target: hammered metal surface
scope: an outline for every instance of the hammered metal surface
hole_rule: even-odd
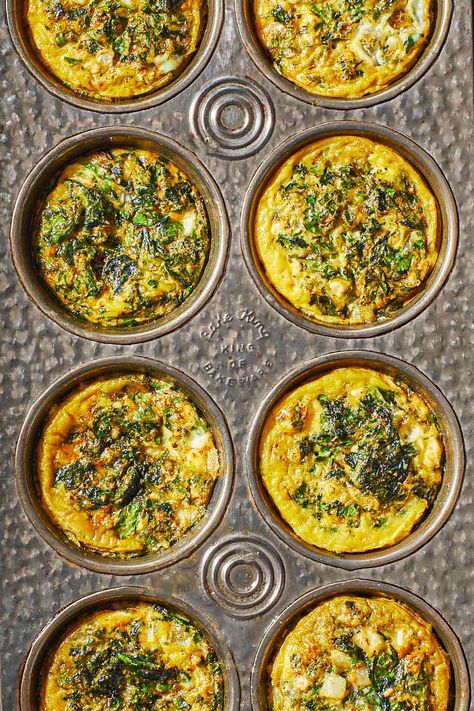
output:
[[[390,102],[364,110],[341,113],[308,106],[281,93],[256,72],[237,35],[231,0],[227,0],[225,24],[216,53],[202,76],[179,96],[157,109],[125,116],[101,115],[69,107],[40,90],[14,53],[3,19],[0,26],[1,82],[3,113],[0,140],[2,158],[0,205],[2,220],[0,288],[3,299],[3,340],[0,367],[3,401],[1,504],[2,512],[3,603],[1,628],[4,639],[2,688],[4,711],[15,709],[18,672],[32,638],[58,609],[84,594],[118,584],[144,584],[162,595],[173,594],[197,607],[221,629],[235,657],[242,685],[242,709],[249,709],[248,681],[255,650],[265,628],[295,597],[326,582],[354,577],[375,578],[407,587],[435,606],[458,633],[467,654],[474,660],[474,643],[469,628],[472,606],[472,465],[473,424],[470,418],[471,402],[473,325],[471,307],[474,281],[472,163],[472,38],[469,0],[457,0],[446,47],[426,76],[406,93]],[[236,448],[236,484],[224,521],[207,543],[189,559],[156,574],[120,579],[70,567],[40,540],[22,512],[15,490],[13,460],[16,438],[28,405],[56,378],[73,365],[101,356],[133,352],[159,358],[183,368],[207,389],[227,415]],[[126,347],[99,345],[70,335],[46,319],[28,301],[17,280],[7,249],[9,220],[14,199],[25,176],[45,150],[72,133],[105,124],[141,125],[170,135],[198,154],[222,188],[233,226],[232,249],[226,277],[208,306],[180,331],[142,346]],[[402,562],[370,570],[350,573],[314,563],[292,552],[270,530],[251,503],[242,460],[248,429],[257,405],[274,382],[301,360],[326,352],[352,348],[374,349],[398,356],[418,366],[439,385],[459,415],[466,439],[467,467],[463,491],[451,521],[427,546]],[[337,118],[375,121],[404,132],[428,151],[444,170],[459,205],[461,226],[460,247],[454,272],[435,302],[414,321],[392,333],[372,339],[348,341],[315,336],[289,323],[263,302],[246,271],[240,252],[238,225],[242,196],[253,172],[270,150],[294,131]],[[229,161],[191,132],[189,111],[198,93],[219,77],[242,79],[267,92],[275,108],[275,126],[267,144],[256,154]],[[207,551],[220,549],[231,534],[239,533],[243,560],[248,540],[263,539],[283,561],[286,582],[283,592],[267,611],[254,617],[231,616],[201,585],[201,565]],[[240,110],[230,107],[225,122],[238,125]],[[261,576],[264,583],[269,569],[262,566]],[[247,574],[237,569],[236,579]]]

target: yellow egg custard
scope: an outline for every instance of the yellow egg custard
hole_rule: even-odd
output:
[[[132,326],[149,322],[172,312],[189,297],[199,282],[208,256],[210,237],[207,215],[203,201],[197,189],[176,165],[161,155],[138,149],[119,148],[86,155],[64,169],[49,192],[38,207],[32,239],[37,268],[50,291],[68,311],[83,321],[104,326]]]
[[[221,470],[218,451],[208,423],[195,405],[178,385],[146,374],[131,373],[97,380],[76,390],[52,410],[42,433],[38,448],[37,471],[42,503],[55,524],[75,545],[113,557],[131,557],[168,549],[181,539],[205,516],[215,483]]]
[[[270,283],[285,300],[309,319],[327,324],[362,325],[388,319],[405,307],[423,290],[437,260],[440,240],[440,225],[437,202],[430,188],[415,168],[391,148],[363,137],[344,135],[319,140],[305,147],[286,160],[270,179],[258,202],[254,226],[254,238],[259,259]]]
[[[287,0],[255,0],[254,8],[256,28],[261,43],[277,72],[297,86],[316,96],[356,99],[384,90],[402,77],[412,68],[427,46],[434,22],[434,0],[320,0],[316,2]]]
[[[202,0],[25,0],[26,20],[31,37],[40,59],[47,69],[69,88],[78,93],[95,99],[110,100],[130,99],[150,93],[168,84],[185,69],[199,45],[207,7]]]
[[[363,552],[393,545],[405,538],[424,517],[437,495],[444,473],[444,447],[436,417],[425,401],[403,382],[373,369],[341,366],[293,390],[278,403],[267,417],[260,440],[259,467],[264,484],[279,513],[297,536],[305,542],[333,552]]]
[[[223,709],[224,690],[221,666],[215,651],[203,632],[188,618],[160,605],[142,602],[134,604],[130,603],[94,612],[82,617],[67,630],[50,654],[42,673],[40,711],[108,711],[113,708],[125,711],[160,711],[185,708],[191,711],[219,711]]]
[[[449,704],[450,662],[429,624],[407,605],[388,598],[339,595],[322,603],[300,620],[281,645],[274,661],[269,692],[272,711],[334,711],[341,709],[348,711],[446,711]]]

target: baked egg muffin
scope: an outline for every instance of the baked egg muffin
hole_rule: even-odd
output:
[[[382,91],[401,78],[412,68],[427,46],[434,23],[433,0],[322,0],[318,2],[283,0],[255,0],[254,9],[257,34],[276,71],[295,85],[316,96],[356,99]]]
[[[419,524],[433,503],[441,484],[444,471],[444,444],[435,415],[425,401],[402,381],[372,369],[356,367],[342,367],[333,370],[295,389],[278,402],[265,421],[259,445],[259,469],[264,485],[281,516],[299,538],[305,542],[331,552],[352,553],[380,549],[400,542]]]
[[[366,597],[340,595],[322,603],[300,620],[281,645],[274,660],[269,691],[270,707],[275,711],[334,711],[338,709],[369,711],[381,709],[389,711],[446,711],[449,704],[450,662],[429,624],[407,605],[394,600],[381,597]]]
[[[322,139],[304,147],[284,162],[270,178],[259,199],[253,229],[257,253],[269,282],[284,299],[309,319],[326,324],[363,325],[388,319],[405,307],[423,290],[437,260],[440,240],[440,225],[437,202],[431,190],[416,169],[393,149],[364,137],[343,135]]]
[[[112,101],[139,97],[154,91],[168,84],[185,69],[199,45],[206,13],[205,0],[25,0],[26,21],[31,38],[40,60],[51,73],[65,85],[79,94],[96,99]]]
[[[221,472],[219,456],[209,424],[183,390],[171,381],[139,373],[128,373],[94,381],[73,391],[67,398],[52,409],[39,441],[37,460],[37,472],[42,504],[55,525],[77,546],[101,553],[105,556],[123,558],[167,550],[186,535],[206,514],[215,483]]]
[[[223,708],[224,690],[221,666],[215,651],[203,632],[187,617],[160,605],[143,602],[123,605],[87,614],[74,623],[51,652],[42,673],[40,710],[45,711],[103,711],[114,709],[125,711],[163,711],[167,709],[187,709],[191,711],[219,711]]]
[[[210,237],[207,215],[201,195],[181,169],[165,157],[146,150],[118,148],[86,155],[65,168],[39,206],[35,217],[32,240],[37,269],[48,288],[66,310],[81,320],[93,324],[122,327],[143,324],[167,315],[186,300],[200,281],[208,256]]]

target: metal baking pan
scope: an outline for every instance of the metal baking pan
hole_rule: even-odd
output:
[[[257,287],[267,302],[294,323],[322,335],[349,338],[377,336],[406,323],[423,311],[437,295],[445,282],[454,264],[458,240],[458,224],[456,204],[448,183],[440,169],[427,153],[407,137],[385,127],[363,121],[334,121],[294,134],[276,148],[259,167],[252,178],[245,196],[241,218],[242,252],[249,271]],[[311,320],[303,315],[281,296],[268,281],[254,245],[253,226],[258,202],[268,182],[284,161],[303,147],[315,141],[342,133],[365,137],[385,144],[396,151],[417,168],[430,187],[437,200],[440,217],[440,250],[436,264],[424,287],[417,296],[392,317],[379,322],[357,326],[331,326]]]
[[[360,579],[329,584],[308,592],[293,602],[266,631],[255,656],[252,669],[251,686],[252,710],[257,711],[267,711],[268,707],[266,692],[268,684],[268,672],[273,656],[285,637],[303,616],[307,614],[318,605],[336,595],[355,595],[387,597],[406,604],[430,623],[445,651],[450,655],[452,671],[452,682],[450,692],[452,703],[457,711],[468,711],[470,699],[469,692],[469,674],[464,654],[455,633],[437,611],[420,598],[404,588],[384,583]]]
[[[464,711],[469,707],[469,680],[464,660],[474,660],[474,644],[468,627],[473,614],[471,533],[473,424],[470,416],[472,379],[471,306],[474,283],[473,256],[474,213],[472,200],[473,82],[471,7],[469,0],[438,0],[436,26],[424,57],[406,77],[387,91],[358,102],[309,100],[275,74],[254,41],[249,1],[211,2],[204,43],[183,77],[156,94],[135,102],[100,105],[68,94],[39,68],[26,45],[20,17],[21,0],[7,0],[10,37],[5,16],[0,24],[3,112],[0,152],[4,158],[0,207],[3,239],[0,284],[3,296],[1,490],[3,572],[1,705],[7,711],[19,709],[21,683],[22,711],[33,711],[31,691],[43,642],[68,617],[90,604],[119,595],[151,595],[189,611],[215,638],[229,674],[229,709],[260,710],[262,662],[271,640],[304,608],[340,588],[393,595],[416,606],[431,622],[451,656],[454,671],[453,710]],[[30,483],[33,438],[46,404],[66,390],[72,378],[83,377],[101,360],[105,368],[156,367],[185,384],[214,419],[232,472],[232,443],[235,450],[234,472],[221,481],[212,525],[174,557],[122,570],[76,556],[41,523]],[[279,526],[256,488],[246,453],[258,433],[258,415],[281,386],[330,360],[355,358],[348,350],[358,350],[357,358],[399,370],[430,398],[440,415],[453,458],[446,484],[430,516],[400,551],[384,551],[369,560],[335,559],[304,548]],[[264,284],[246,238],[248,219],[259,179],[291,148],[327,130],[373,133],[406,153],[434,187],[442,215],[444,244],[439,270],[419,302],[384,327],[349,333],[307,327]],[[215,220],[217,258],[203,292],[192,309],[146,333],[101,334],[69,322],[43,300],[28,265],[28,218],[43,177],[58,168],[65,157],[118,139],[136,144],[145,140],[159,143],[208,190],[206,204],[210,221]],[[19,494],[15,485],[14,460],[18,438]],[[466,458],[466,475],[461,489],[463,450]],[[12,226],[13,251],[8,250],[8,235]]]
[[[11,40],[28,71],[52,95],[81,109],[107,113],[125,113],[155,107],[167,101],[182,91],[196,79],[206,66],[215,50],[221,30],[224,14],[223,0],[212,0],[208,2],[207,15],[202,31],[202,37],[198,50],[179,76],[161,88],[137,98],[127,100],[103,101],[79,95],[64,85],[39,61],[26,24],[23,10],[24,4],[22,0],[7,0],[6,9]]]
[[[196,382],[174,367],[140,356],[117,356],[100,359],[73,369],[53,384],[33,405],[26,418],[17,442],[16,463],[18,493],[25,512],[40,536],[58,553],[71,562],[97,572],[128,575],[139,574],[158,570],[187,557],[206,540],[219,523],[223,515],[232,489],[233,475],[233,445],[224,416],[212,399]],[[52,408],[66,398],[71,391],[97,378],[107,377],[128,372],[142,372],[178,385],[199,408],[210,425],[219,455],[222,472],[213,493],[206,516],[196,529],[168,551],[128,560],[108,558],[75,546],[53,526],[42,506],[36,484],[36,463],[35,456],[37,444],[47,417]]]
[[[173,611],[187,615],[208,637],[218,656],[223,672],[224,694],[224,711],[238,711],[240,691],[238,677],[232,655],[220,631],[191,606],[178,600],[163,597],[144,588],[128,586],[128,587],[113,588],[92,594],[73,602],[55,616],[40,633],[31,646],[21,674],[19,692],[20,710],[39,709],[38,696],[42,663],[52,645],[63,630],[81,616],[91,612],[106,608],[115,603],[130,603],[145,602],[162,604]]]
[[[389,563],[411,554],[428,542],[445,524],[454,509],[462,483],[464,468],[464,458],[462,434],[455,414],[447,400],[431,381],[412,365],[384,354],[360,350],[326,354],[302,364],[285,376],[270,392],[258,410],[250,431],[247,447],[247,460],[246,465],[250,488],[255,502],[262,516],[277,535],[297,552],[319,562],[351,570],[355,570]],[[291,391],[337,367],[353,367],[372,368],[393,377],[402,379],[430,405],[438,420],[446,450],[445,473],[440,491],[430,511],[417,528],[398,544],[376,551],[354,554],[333,554],[306,543],[297,537],[288,525],[282,520],[268,494],[258,473],[258,458],[260,434],[266,418],[278,401]]]
[[[218,187],[210,174],[196,157],[172,139],[141,128],[116,126],[94,129],[69,137],[47,153],[25,180],[17,199],[12,218],[10,235],[12,256],[19,279],[32,302],[57,324],[76,335],[99,341],[120,344],[128,344],[157,338],[185,324],[211,297],[222,277],[228,255],[229,231],[228,220],[224,203]],[[87,153],[113,146],[124,146],[156,151],[172,161],[188,175],[199,190],[206,205],[210,234],[210,250],[203,274],[195,290],[179,307],[167,315],[149,323],[133,327],[109,327],[86,324],[62,307],[52,296],[37,273],[31,248],[31,226],[37,205],[44,195],[46,187],[70,162]]]

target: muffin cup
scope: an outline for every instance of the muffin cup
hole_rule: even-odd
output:
[[[132,344],[154,339],[173,331],[187,322],[207,303],[220,283],[225,269],[229,244],[229,224],[223,199],[219,189],[212,176],[196,156],[172,139],[149,130],[135,127],[109,126],[94,129],[69,137],[45,154],[23,183],[14,206],[10,235],[12,257],[19,279],[29,299],[47,316],[60,326],[73,334],[99,342],[119,344]],[[96,150],[126,147],[153,151],[165,156],[185,172],[201,194],[207,211],[210,233],[210,248],[208,258],[199,282],[186,300],[172,312],[153,321],[136,326],[108,327],[97,324],[90,324],[70,313],[49,290],[38,272],[32,250],[32,225],[36,209],[52,180],[69,164],[83,155]]]
[[[333,121],[310,128],[291,136],[274,149],[265,159],[255,173],[246,191],[241,217],[241,243],[243,255],[250,274],[258,289],[269,305],[295,324],[320,335],[347,338],[373,337],[395,329],[407,323],[423,311],[436,297],[447,279],[454,264],[458,240],[458,218],[455,200],[446,178],[432,157],[414,142],[396,131],[384,126],[357,121]],[[367,324],[353,325],[330,324],[312,319],[297,309],[270,283],[257,251],[254,238],[254,226],[258,203],[268,183],[283,163],[302,148],[321,139],[342,135],[361,136],[383,144],[397,152],[417,169],[431,189],[438,203],[440,226],[440,247],[437,261],[422,290],[403,308],[391,318]]]
[[[208,394],[193,380],[181,371],[164,363],[139,356],[115,356],[94,361],[71,370],[57,380],[38,398],[29,411],[24,422],[18,439],[15,463],[18,494],[25,512],[38,534],[58,553],[69,562],[96,572],[114,575],[130,575],[141,574],[161,569],[191,555],[208,537],[222,520],[232,490],[234,457],[231,437],[223,414]],[[221,474],[215,485],[206,515],[196,527],[167,551],[126,559],[108,557],[74,545],[53,522],[43,506],[37,481],[36,456],[38,443],[51,407],[60,402],[78,386],[94,379],[132,372],[142,372],[174,382],[190,397],[208,421],[213,433],[221,464]]]
[[[224,681],[224,711],[238,711],[240,694],[239,681],[233,658],[216,626],[185,602],[172,598],[163,598],[146,588],[130,586],[108,589],[88,595],[70,604],[53,617],[42,630],[31,645],[22,670],[19,687],[19,699],[20,711],[39,711],[38,689],[42,664],[51,646],[74,620],[87,613],[106,608],[115,603],[137,603],[141,602],[158,603],[190,617],[209,639],[221,663]]]
[[[164,103],[184,90],[198,77],[207,65],[215,50],[220,36],[224,17],[224,0],[207,0],[208,4],[201,40],[196,52],[180,73],[170,82],[157,90],[134,98],[111,100],[89,97],[68,87],[44,65],[32,39],[25,16],[25,0],[6,0],[6,10],[8,27],[14,47],[28,71],[42,87],[55,97],[78,108],[104,113],[120,114],[152,108]]]
[[[470,698],[470,679],[466,660],[460,643],[455,633],[439,613],[425,601],[405,588],[382,582],[360,579],[332,583],[308,592],[300,597],[286,608],[267,629],[257,651],[252,668],[251,683],[251,698],[253,711],[270,711],[267,700],[268,674],[268,667],[281,644],[288,633],[297,623],[299,619],[307,614],[319,604],[326,600],[338,595],[356,595],[379,596],[390,598],[409,606],[425,620],[431,624],[443,647],[450,657],[452,669],[451,693],[452,697],[450,709],[457,711],[468,711]]]
[[[250,488],[254,501],[262,517],[276,534],[295,551],[317,562],[351,570],[380,566],[402,559],[420,549],[441,529],[451,516],[461,489],[464,470],[464,447],[462,433],[455,413],[448,401],[431,380],[415,367],[395,357],[368,351],[346,351],[324,355],[303,363],[289,373],[270,391],[257,412],[250,431],[246,455],[247,474]],[[260,440],[265,422],[272,409],[286,395],[301,385],[333,370],[342,367],[356,367],[371,368],[393,377],[399,377],[430,406],[438,419],[445,447],[446,461],[442,484],[435,500],[428,513],[406,538],[394,545],[382,549],[358,553],[333,553],[307,543],[297,536],[281,516],[264,485],[259,472],[259,456]]]
[[[411,68],[400,78],[383,90],[354,99],[323,96],[312,93],[298,86],[276,71],[272,64],[272,59],[259,39],[254,20],[253,0],[235,0],[235,10],[241,39],[254,64],[266,78],[287,95],[317,107],[328,109],[349,110],[365,108],[391,100],[411,87],[422,78],[435,61],[442,50],[448,34],[453,10],[453,0],[436,0],[435,5],[435,20],[429,41],[421,55]]]

